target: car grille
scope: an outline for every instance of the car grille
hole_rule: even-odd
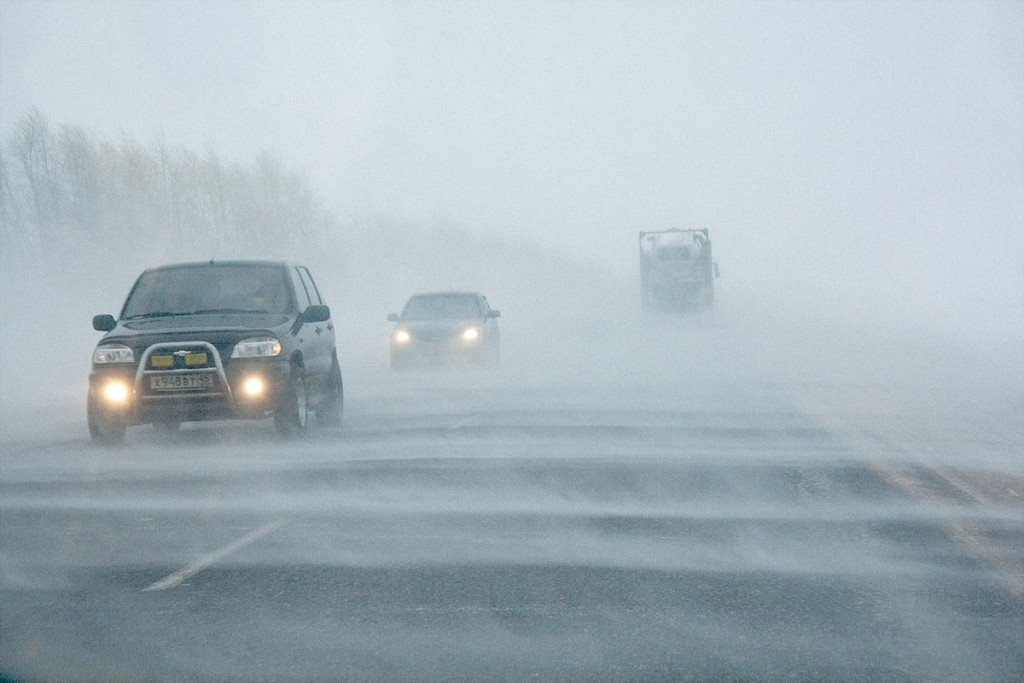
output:
[[[197,341],[193,342],[169,342],[153,344],[144,351],[141,365],[136,378],[136,391],[145,399],[164,399],[187,396],[230,396],[230,389],[225,376],[218,348],[207,342]]]
[[[153,353],[149,358],[147,369],[152,370],[199,369],[216,367],[210,353],[204,348],[197,348],[193,346],[179,349],[167,348]]]

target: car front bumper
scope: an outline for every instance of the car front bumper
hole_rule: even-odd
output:
[[[213,378],[202,387],[154,389],[151,377],[172,376],[172,372],[139,371],[139,366],[104,367],[96,365],[90,375],[89,408],[101,416],[123,418],[130,424],[139,424],[227,419],[255,419],[267,417],[277,408],[290,376],[290,367],[286,358],[233,359],[228,365],[221,365],[217,366],[191,372],[181,372],[177,376],[208,374]]]
[[[487,359],[492,347],[488,342],[465,343],[460,340],[445,340],[436,342],[414,341],[400,345],[392,342],[390,346],[391,363],[393,367],[426,366],[438,366],[480,363]]]

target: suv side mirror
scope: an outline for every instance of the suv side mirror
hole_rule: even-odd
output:
[[[113,330],[117,325],[117,323],[113,316],[108,314],[101,315],[97,315],[93,317],[92,322],[93,329],[97,331],[105,332]]]
[[[391,313],[387,315],[387,321],[394,322],[398,322],[399,320],[399,315],[396,313]]]
[[[315,323],[324,322],[330,319],[330,310],[328,306],[324,305],[311,305],[306,308],[301,317],[303,323]]]
[[[486,316],[488,318],[497,318],[501,316],[501,314],[499,310],[498,310],[493,309],[489,310]]]

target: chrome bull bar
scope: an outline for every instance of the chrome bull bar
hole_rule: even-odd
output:
[[[147,400],[170,399],[180,398],[184,396],[198,396],[211,397],[226,396],[233,404],[234,400],[218,350],[211,343],[203,341],[180,341],[178,342],[163,342],[150,345],[144,352],[139,364],[134,383],[135,393]],[[142,392],[144,378],[154,375],[171,375],[183,373],[196,373],[198,372],[215,372],[225,390],[217,392],[204,392],[193,391],[185,393],[170,393],[162,395],[150,395]],[[190,349],[205,350],[213,360],[214,368],[192,369],[146,370],[150,357],[157,351],[168,349],[182,350],[186,348]]]

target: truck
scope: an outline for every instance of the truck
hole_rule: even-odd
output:
[[[673,229],[657,231],[640,231],[639,236],[639,246],[642,308],[646,312],[680,313],[701,311],[710,312],[714,304],[714,280],[718,275],[718,266],[712,259],[711,243],[707,229]]]

